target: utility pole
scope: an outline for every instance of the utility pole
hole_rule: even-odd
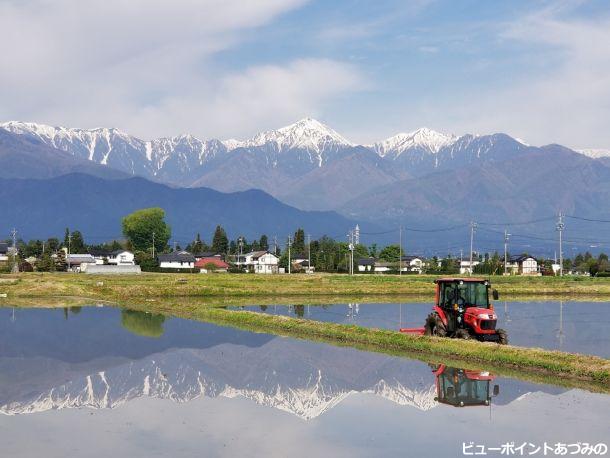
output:
[[[12,272],[14,273],[18,273],[19,271],[19,267],[17,264],[17,250],[16,239],[17,231],[14,227],[11,233],[13,244],[13,261]]]
[[[477,226],[477,222],[471,221],[470,225],[471,229],[470,246],[470,257],[469,272],[469,276],[472,276],[473,272],[473,250],[474,234]]]
[[[288,236],[288,274],[291,274],[291,238],[292,237]]]
[[[307,236],[308,240],[308,273],[311,273],[311,235],[308,234]]]
[[[560,272],[560,276],[563,276],[563,249],[562,245],[563,241],[563,231],[565,227],[565,225],[563,221],[563,214],[560,210],[558,217],[558,222],[556,228],[559,233],[559,255],[560,257],[559,262],[560,266],[559,270]]]
[[[402,273],[402,225],[399,225],[399,275],[403,274]]]
[[[507,275],[507,264],[508,244],[509,238],[511,234],[508,233],[507,229],[505,229],[504,234],[504,275]]]
[[[152,255],[153,261],[155,258],[155,233],[153,230],[152,235]]]
[[[241,268],[243,256],[243,238],[240,236],[238,240],[239,249],[238,256],[238,264],[240,267]]]
[[[350,231],[347,235],[348,239],[348,247],[350,251],[349,262],[349,269],[348,271],[349,275],[353,275],[353,262],[354,240],[354,232],[355,231],[351,230]]]
[[[277,255],[277,236],[274,236],[274,255]]]
[[[71,241],[72,235],[70,232],[68,235],[68,248],[67,257],[68,271],[72,270],[71,269],[70,257],[71,251]]]

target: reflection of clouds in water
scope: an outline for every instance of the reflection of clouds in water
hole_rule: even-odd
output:
[[[139,399],[113,410],[91,411],[87,409],[58,411],[43,415],[0,417],[0,426],[4,434],[3,451],[9,456],[144,456],[289,456],[387,456],[393,454],[424,457],[458,456],[463,439],[471,436],[473,428],[486,428],[482,442],[490,447],[510,440],[521,441],[585,441],[596,442],[607,440],[607,413],[610,409],[608,397],[573,390],[557,396],[536,392],[521,402],[492,407],[491,417],[488,409],[458,409],[442,406],[427,412],[402,408],[382,398],[365,394],[353,394],[328,413],[308,422],[278,410],[266,408],[244,399],[203,398],[184,404],[149,398]],[[444,431],[441,439],[435,432],[439,427]]]

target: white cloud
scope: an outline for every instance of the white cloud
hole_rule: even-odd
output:
[[[531,72],[526,68],[513,84],[500,89],[496,88],[477,94],[469,94],[469,101],[464,103],[464,109],[452,109],[453,116],[460,120],[453,125],[457,131],[468,131],[474,129],[485,132],[504,131],[520,137],[533,144],[558,143],[573,147],[610,147],[610,131],[607,127],[610,116],[610,18],[604,17],[584,20],[561,14],[565,12],[565,4],[563,9],[549,9],[523,17],[507,26],[501,34],[502,38],[541,48],[536,54],[541,61],[533,62]]]
[[[323,59],[299,59],[284,64],[255,66],[228,74],[214,62],[215,54],[238,44],[254,29],[269,24],[283,13],[301,6],[306,0],[262,0],[245,2],[238,0],[182,0],[170,2],[159,0],[90,0],[33,0],[17,2],[0,0],[0,38],[4,44],[0,76],[0,120],[19,119],[74,126],[91,127],[99,125],[115,126],[142,137],[190,132],[204,136],[240,135],[303,115],[319,112],[326,101],[336,95],[360,87],[361,78],[353,66]]]

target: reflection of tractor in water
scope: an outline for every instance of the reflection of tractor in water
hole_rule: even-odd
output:
[[[499,393],[499,385],[493,385],[493,393],[490,394],[490,386],[495,377],[488,372],[485,372],[448,367],[442,364],[432,371],[435,376],[436,394],[435,401],[457,407],[472,406],[485,406],[490,405],[492,397],[496,397]]]
[[[401,329],[401,332],[423,334],[432,336],[462,338],[464,339],[475,338],[481,341],[491,341],[503,344],[508,344],[507,332],[502,329],[496,329],[497,316],[489,299],[489,282],[482,279],[443,278],[436,280],[436,298],[432,313],[428,315],[424,328],[406,329]],[[498,300],[498,291],[492,290],[494,300]]]

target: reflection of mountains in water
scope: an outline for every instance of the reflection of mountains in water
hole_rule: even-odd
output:
[[[49,364],[50,368],[70,374],[69,382],[54,384],[42,373],[36,380],[28,379],[27,383],[12,387],[9,399],[0,399],[0,412],[9,415],[39,412],[54,409],[86,407],[93,408],[115,408],[133,399],[145,396],[184,402],[203,396],[231,398],[241,396],[261,404],[292,413],[304,419],[313,419],[336,405],[352,393],[370,393],[404,406],[411,406],[424,411],[435,407],[434,377],[429,367],[423,363],[354,350],[279,338],[275,338],[257,349],[233,344],[223,344],[204,349],[179,349],[151,355],[139,360],[111,364],[107,361],[91,362],[81,369],[56,367],[70,363]],[[16,366],[23,363],[12,358],[2,361],[2,370],[10,370],[11,361]],[[524,393],[519,389],[511,398],[512,400]]]
[[[67,383],[46,385],[44,375],[12,389],[11,399],[0,399],[0,412],[8,415],[38,412],[53,409],[81,407],[100,408],[115,408],[137,397],[147,396],[186,402],[201,396],[230,398],[242,396],[263,405],[286,411],[305,419],[312,419],[336,405],[353,392],[370,393],[381,396],[401,405],[409,405],[425,411],[435,406],[433,378],[428,367],[424,364],[346,349],[332,348],[322,345],[277,338],[257,349],[225,343],[209,349],[187,349],[171,350],[136,361],[118,365],[87,375],[72,372],[73,377]],[[10,370],[6,358],[2,370]]]

